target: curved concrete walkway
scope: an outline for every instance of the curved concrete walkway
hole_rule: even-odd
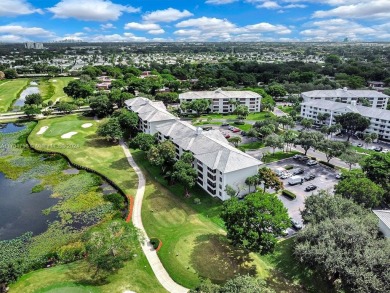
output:
[[[143,226],[141,215],[142,202],[143,200],[145,189],[145,178],[143,174],[138,166],[135,162],[126,144],[122,141],[120,141],[120,144],[123,149],[129,163],[136,173],[139,180],[137,192],[135,197],[133,210],[132,217],[133,225],[141,230],[143,240],[141,244],[142,249],[152,269],[158,280],[165,289],[170,292],[175,293],[182,293],[187,292],[190,290],[174,282],[169,275],[163,266],[156,252],[153,247],[149,242],[149,239],[145,230]]]

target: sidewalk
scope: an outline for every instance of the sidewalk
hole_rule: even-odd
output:
[[[143,226],[141,215],[142,202],[143,200],[145,189],[145,178],[140,169],[137,165],[132,157],[130,152],[126,144],[122,140],[120,144],[126,156],[129,163],[134,170],[137,174],[139,180],[137,192],[135,197],[132,218],[133,223],[136,228],[140,229],[141,233],[141,237],[143,240],[141,244],[142,249],[153,271],[161,285],[168,291],[174,293],[182,293],[187,292],[190,290],[174,282],[169,275],[163,266],[156,252],[153,247],[149,242],[149,239],[145,230]]]

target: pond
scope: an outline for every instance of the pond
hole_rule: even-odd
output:
[[[23,107],[25,102],[25,100],[28,95],[40,93],[39,89],[40,88],[31,86],[32,87],[28,87],[24,90],[23,90],[18,99],[14,102],[13,106],[16,107]]]
[[[50,190],[46,190],[36,193],[31,193],[32,188],[40,182],[37,180],[30,180],[26,182],[19,182],[8,179],[0,171],[0,240],[12,239],[29,231],[36,235],[46,231],[48,227],[48,223],[56,219],[58,214],[52,213],[45,215],[41,211],[56,204],[58,200],[56,199],[50,198],[51,192]]]
[[[26,125],[17,123],[10,123],[6,124],[0,124],[0,133],[6,133],[4,134],[12,133],[23,130],[26,128]]]

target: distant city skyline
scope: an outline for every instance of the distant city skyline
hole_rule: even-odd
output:
[[[132,1],[116,0],[1,0],[0,11],[0,42],[47,42],[65,40],[79,40],[95,42],[193,41],[245,41],[342,41],[346,38],[351,41],[390,41],[390,0],[277,0],[273,1],[261,0],[195,0],[177,1],[136,0]]]

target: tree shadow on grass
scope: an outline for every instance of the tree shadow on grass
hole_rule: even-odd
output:
[[[66,274],[68,278],[67,279],[72,281],[75,284],[85,286],[99,286],[104,285],[109,283],[108,278],[109,275],[102,275],[94,277],[95,272],[93,267],[89,267],[81,272],[77,270],[67,270]]]
[[[216,234],[208,234],[206,235],[201,235],[196,238],[195,245],[191,255],[191,264],[200,276],[211,280],[216,283],[222,283],[238,274],[256,276],[256,267],[252,262],[254,261],[250,256],[248,251],[242,250],[232,246],[229,243],[225,236]]]
[[[86,139],[85,143],[84,144],[86,147],[101,148],[111,147],[119,144],[115,143],[114,143],[102,138],[99,138],[95,135],[90,135],[85,137]]]
[[[128,162],[127,158],[122,158],[118,160],[113,162],[110,164],[110,168],[112,168],[118,170],[129,170],[131,167]]]
[[[267,256],[268,260],[273,264],[274,269],[270,271],[270,275],[266,280],[270,287],[277,292],[290,292],[294,293],[307,292],[335,293],[333,286],[325,281],[317,274],[307,268],[296,260],[294,256],[294,239],[290,237],[290,239],[279,242],[276,247],[272,255]]]

